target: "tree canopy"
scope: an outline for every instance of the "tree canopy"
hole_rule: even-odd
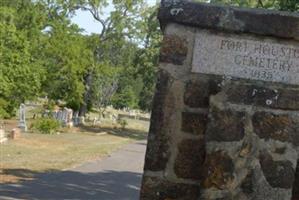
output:
[[[142,0],[54,0],[2,0],[0,7],[0,95],[0,117],[10,117],[14,115],[20,103],[40,97],[46,97],[52,101],[62,101],[67,106],[79,111],[83,115],[93,107],[102,107],[112,103],[117,107],[129,107],[149,109],[155,81],[155,76],[160,37],[159,27],[155,17],[157,6],[149,6]],[[79,9],[90,13],[98,23],[99,34],[84,35],[79,27],[71,22],[71,18]],[[110,13],[104,13],[108,6],[113,8]]]
[[[151,6],[147,5],[146,0],[2,0],[0,6],[0,118],[6,118],[14,116],[20,103],[40,97],[46,97],[53,102],[63,102],[67,106],[79,111],[82,116],[94,107],[100,108],[111,104],[118,108],[129,107],[150,110],[155,85],[161,36],[157,17],[158,5]],[[298,0],[196,0],[201,2],[218,3],[246,7],[274,9],[290,11],[298,11],[299,4]],[[82,30],[70,20],[78,10],[89,12],[98,23],[99,34],[84,35]]]

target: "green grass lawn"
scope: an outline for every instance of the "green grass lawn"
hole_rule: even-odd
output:
[[[69,132],[58,134],[60,135],[49,135],[29,133],[16,140],[10,140],[9,142],[0,145],[0,182],[16,182],[25,178],[31,178],[30,175],[24,177],[18,177],[18,175],[8,174],[5,172],[14,169],[21,169],[39,172],[47,172],[53,170],[61,170],[73,167],[87,161],[102,158],[112,152],[123,146],[123,145],[136,140],[145,139],[148,127],[143,125],[135,129],[127,129],[123,130],[106,127],[82,127],[79,129],[74,129]]]

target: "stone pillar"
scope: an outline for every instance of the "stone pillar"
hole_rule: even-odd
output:
[[[290,13],[264,10],[243,9],[183,1],[164,0],[161,4],[159,19],[164,35],[160,55],[160,69],[153,106],[140,200],[163,200],[167,199],[186,200],[229,200],[233,199],[276,200],[295,200],[299,195],[299,174],[297,168],[299,137],[298,133],[299,125],[299,16]]]

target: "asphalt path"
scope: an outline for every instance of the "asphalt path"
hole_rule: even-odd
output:
[[[135,143],[127,145],[122,148],[105,159],[86,163],[73,169],[62,171],[57,171],[50,173],[35,174],[35,179],[28,181],[24,181],[17,184],[12,184],[0,185],[0,200],[61,200],[59,199],[68,200],[138,200],[142,176],[144,158],[146,146],[146,141],[139,141]],[[25,173],[27,172],[14,170],[16,171],[10,173]],[[29,171],[27,173],[35,173]]]

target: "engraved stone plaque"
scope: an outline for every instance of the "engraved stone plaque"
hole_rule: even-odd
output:
[[[233,34],[219,34],[204,30],[197,31],[195,42],[192,66],[192,72],[199,73],[220,75],[241,78],[274,82],[280,82],[290,84],[299,84],[299,45],[296,41],[291,43],[285,41],[259,37],[245,36]]]

